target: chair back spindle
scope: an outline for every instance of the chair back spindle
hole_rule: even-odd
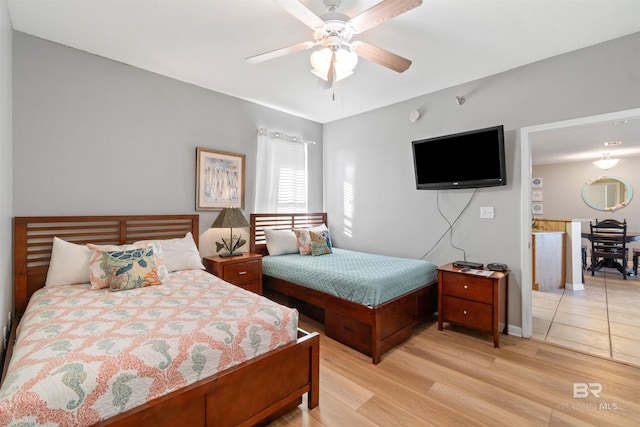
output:
[[[615,268],[622,273],[624,279],[626,280],[628,272],[627,273],[628,257],[626,244],[627,236],[627,225],[626,220],[621,222],[613,219],[607,219],[600,221],[596,219],[595,223],[590,221],[591,241],[591,269],[592,275],[603,267],[608,268]]]

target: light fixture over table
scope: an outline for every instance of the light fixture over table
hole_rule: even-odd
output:
[[[606,152],[608,153],[603,153],[601,158],[599,159],[601,160],[594,161],[593,164],[602,169],[607,170],[615,166],[619,161],[619,159],[612,159],[610,153]]]
[[[233,228],[245,228],[251,226],[239,208],[224,208],[220,213],[211,226],[211,228],[230,228],[230,235],[228,241],[223,237],[221,242],[216,242],[216,252],[218,252],[224,248],[227,252],[219,255],[223,257],[238,256],[243,254],[236,251],[246,243],[246,240],[241,238],[241,235],[233,236]]]
[[[246,58],[249,63],[257,63],[276,58],[287,54],[322,46],[319,50],[313,52],[310,58],[313,67],[312,72],[321,78],[321,87],[331,88],[334,83],[351,75],[360,57],[401,73],[410,67],[411,61],[381,48],[362,41],[351,42],[352,37],[410,10],[422,4],[423,0],[383,0],[374,6],[351,19],[347,16],[336,11],[341,4],[341,0],[325,0],[323,2],[330,12],[319,17],[299,0],[273,0],[279,5],[296,18],[312,29],[314,41],[309,41]]]

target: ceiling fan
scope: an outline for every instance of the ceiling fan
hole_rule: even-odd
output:
[[[246,58],[249,63],[258,63],[303,50],[307,50],[317,46],[324,46],[311,54],[312,72],[321,78],[321,87],[330,88],[335,82],[351,75],[360,57],[401,73],[410,67],[411,61],[381,48],[362,41],[351,41],[352,37],[410,10],[422,4],[423,0],[383,0],[369,9],[352,18],[337,12],[342,0],[323,0],[329,12],[319,17],[298,0],[273,0],[280,6],[313,30],[313,41],[308,41]]]

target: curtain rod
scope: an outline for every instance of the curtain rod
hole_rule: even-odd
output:
[[[271,139],[279,139],[294,143],[316,144],[316,141],[307,140],[303,138],[296,136],[291,136],[279,131],[267,131],[266,129],[260,128],[258,131],[259,135],[267,135]]]

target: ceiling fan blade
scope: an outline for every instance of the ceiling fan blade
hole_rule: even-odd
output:
[[[328,89],[332,88],[334,84],[336,79],[336,74],[335,65],[336,55],[333,51],[332,54],[329,66],[326,77],[320,77],[318,80],[318,87],[321,89]]]
[[[384,0],[367,10],[361,13],[348,22],[356,33],[361,33],[390,19],[408,11],[422,4],[424,0]]]
[[[329,83],[329,87],[333,87],[336,77],[335,60],[336,62],[336,52],[334,51],[333,50],[330,63],[327,75],[327,80]]]
[[[364,42],[358,41],[353,43],[352,47],[358,56],[365,59],[376,63],[397,72],[401,73],[407,70],[412,63],[412,61],[376,46]]]
[[[313,29],[316,29],[324,26],[325,22],[298,0],[275,0],[273,1],[289,13],[309,27]]]
[[[305,42],[301,43],[287,47],[264,53],[246,58],[246,61],[253,64],[259,63],[302,50],[306,50],[318,45],[318,42],[310,41]]]

